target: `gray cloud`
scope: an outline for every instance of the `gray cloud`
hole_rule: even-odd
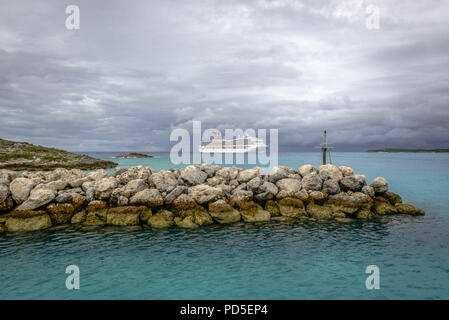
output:
[[[384,0],[303,1],[287,0],[221,1],[197,0],[186,3],[178,1],[76,1],[81,11],[81,29],[73,32],[65,29],[65,8],[69,3],[54,0],[44,2],[8,0],[0,3],[0,137],[26,141],[78,151],[139,150],[157,151],[170,150],[169,133],[176,127],[191,128],[191,120],[203,120],[203,128],[278,128],[280,148],[286,150],[311,150],[318,143],[323,129],[329,130],[333,144],[340,150],[361,150],[380,147],[447,147],[449,143],[449,40],[448,1],[432,0],[422,3],[414,1],[393,2]],[[368,30],[365,26],[365,9],[370,3],[380,7],[380,30]]]

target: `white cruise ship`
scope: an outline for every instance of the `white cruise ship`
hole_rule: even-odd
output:
[[[201,142],[200,148],[200,152],[209,153],[213,152],[218,153],[243,153],[255,151],[259,148],[266,148],[267,146],[263,140],[252,136],[246,136],[235,138],[231,140],[227,140],[219,138],[215,138],[210,141],[206,142]]]

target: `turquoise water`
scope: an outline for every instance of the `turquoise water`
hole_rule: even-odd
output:
[[[391,190],[400,194],[404,199],[424,209],[427,215],[423,217],[396,217],[382,221],[346,224],[329,223],[309,223],[260,225],[211,226],[188,230],[174,228],[169,230],[108,228],[99,230],[83,228],[27,234],[0,234],[0,299],[243,299],[449,299],[449,154],[334,153],[333,158],[335,165],[347,165],[371,179],[380,175],[388,179]],[[122,166],[147,165],[156,170],[173,167],[167,154],[158,154],[153,159],[113,159]],[[296,168],[301,164],[308,163],[319,165],[319,153],[281,153],[279,159],[280,164]],[[65,268],[73,263],[80,268],[81,289],[68,291],[65,286]],[[380,267],[380,290],[366,290],[365,285],[365,267],[373,264]],[[110,160],[113,154],[95,154]]]

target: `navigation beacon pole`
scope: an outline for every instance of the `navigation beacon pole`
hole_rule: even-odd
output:
[[[332,157],[331,159],[330,149],[333,148],[329,146],[327,142],[327,130],[324,131],[323,139],[322,143],[320,145],[322,152],[323,165],[326,165],[327,162],[326,157],[326,152],[329,152],[329,159],[331,164],[332,162]]]

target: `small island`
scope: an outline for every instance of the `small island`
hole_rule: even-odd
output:
[[[43,171],[52,170],[58,168],[90,170],[112,168],[116,167],[117,163],[111,161],[107,161],[58,149],[35,145],[25,142],[18,142],[0,139],[0,169],[8,169],[17,171],[32,170],[39,170]]]
[[[132,153],[124,154],[115,156],[115,158],[153,158],[153,156],[141,153],[138,153],[134,152]]]
[[[394,148],[383,148],[385,149],[380,149],[368,150],[365,152],[380,152],[399,153],[445,153],[449,153],[449,149],[414,149]]]

